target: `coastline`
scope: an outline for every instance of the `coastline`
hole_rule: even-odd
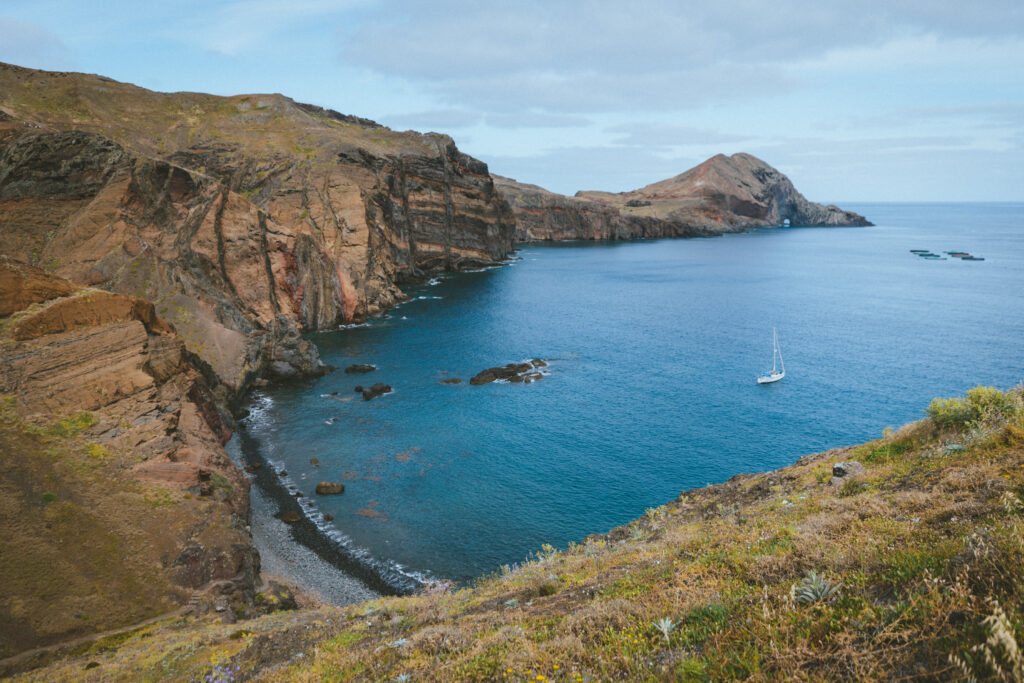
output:
[[[300,505],[300,499],[291,494],[276,473],[274,465],[266,460],[260,452],[258,442],[247,431],[243,420],[238,420],[233,437],[225,447],[229,456],[250,481],[250,530],[254,545],[260,554],[260,575],[281,577],[334,606],[343,606],[383,596],[414,593],[419,587],[418,582],[378,561],[346,547],[341,535],[336,539],[313,518],[319,515],[312,500]],[[299,514],[299,520],[288,524],[280,518],[290,511]],[[251,472],[246,469],[250,464],[260,466]],[[247,398],[251,403],[255,397],[251,395]]]

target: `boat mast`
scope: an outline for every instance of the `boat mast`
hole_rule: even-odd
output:
[[[777,371],[776,366],[776,356],[778,352],[778,348],[777,335],[776,328],[773,327],[773,365],[772,372],[773,376]]]
[[[783,374],[785,373],[784,362],[781,351],[781,347],[779,345],[777,337],[777,332],[775,335],[775,349],[777,350],[781,367],[781,371]]]

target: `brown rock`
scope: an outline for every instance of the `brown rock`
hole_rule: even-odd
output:
[[[65,279],[57,277],[33,266],[15,261],[5,256],[0,256],[0,291],[3,295],[0,299],[0,317],[6,317],[17,311],[25,309],[32,305],[72,294],[79,287]]]
[[[462,154],[447,136],[400,132],[276,95],[227,97],[158,93],[87,74],[57,74],[4,65],[0,67],[0,106],[9,120],[46,120],[45,128],[10,125],[0,143],[3,170],[0,185],[0,253],[22,261],[36,260],[65,278],[156,301],[159,315],[187,333],[186,342],[232,390],[242,390],[263,373],[287,378],[324,371],[314,346],[298,333],[366,319],[402,299],[401,284],[438,272],[498,263],[511,251],[514,217],[482,162]],[[37,92],[49,93],[44,109],[33,108]],[[83,92],[103,92],[103,97],[80,97]]]
[[[293,510],[289,510],[280,515],[280,519],[284,522],[289,524],[298,522],[302,519],[302,515],[298,512]]]
[[[382,383],[377,383],[372,386],[363,390],[362,393],[363,399],[367,401],[380,396],[391,392],[392,388],[390,385]]]
[[[316,493],[319,495],[335,495],[343,493],[345,489],[344,484],[322,481],[316,485]]]
[[[458,378],[447,378],[441,380],[440,383],[442,384],[457,385],[462,383],[462,380]]]

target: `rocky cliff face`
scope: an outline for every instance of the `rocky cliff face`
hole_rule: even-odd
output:
[[[522,241],[550,239],[621,239],[639,237],[679,237],[720,234],[788,223],[795,226],[862,226],[871,224],[862,216],[831,206],[825,206],[807,201],[786,176],[759,159],[747,154],[718,155],[676,177],[627,193],[581,192],[570,198],[506,179],[497,182],[512,206],[517,220],[517,239]]]
[[[719,233],[713,225],[625,213],[616,207],[581,198],[571,198],[548,191],[538,186],[520,183],[508,178],[494,176],[496,186],[511,204],[516,220],[515,241],[522,242],[542,240],[614,240],[644,238],[644,239],[709,236]]]
[[[287,377],[322,369],[314,347],[300,339],[299,331],[322,329],[368,316],[402,299],[401,285],[437,272],[496,263],[511,251],[514,217],[489,177],[486,165],[459,152],[447,136],[397,133],[367,121],[271,95],[220,97],[188,93],[160,94],[95,76],[42,72],[0,64],[0,223],[0,253],[39,265],[59,275],[112,291],[148,298],[174,326],[190,350],[208,362],[228,389],[240,391],[261,373]]]
[[[248,533],[248,481],[222,449],[231,432],[215,404],[213,384],[181,339],[146,300],[85,287],[0,256],[0,302],[16,301],[19,309],[0,319],[0,396],[6,396],[0,411],[0,505],[3,509],[2,556],[15,559],[4,564],[2,575],[10,600],[0,601],[0,654],[128,623],[183,606],[194,592],[211,591],[220,599],[251,605],[260,563]]]

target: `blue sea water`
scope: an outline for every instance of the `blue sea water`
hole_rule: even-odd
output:
[[[380,369],[368,375],[335,374],[258,393],[244,426],[266,460],[288,471],[287,484],[299,489],[310,516],[366,564],[395,567],[410,575],[466,580],[523,559],[546,542],[560,547],[630,521],[690,488],[723,481],[736,473],[777,469],[808,453],[877,438],[884,427],[919,419],[932,397],[958,395],[979,383],[1006,388],[1024,379],[1024,204],[866,204],[849,206],[877,224],[866,228],[779,228],[709,239],[527,245],[507,267],[454,275],[409,291],[412,300],[367,325],[312,336],[327,363],[372,363]],[[468,378],[488,367],[531,358],[548,360],[548,375],[538,383],[468,386]],[[771,328],[777,328],[788,375],[777,384],[757,385],[754,377],[772,364]],[[908,250],[970,251],[985,261],[924,260]],[[390,383],[395,392],[368,402],[352,391],[355,384]],[[320,480],[343,481],[347,491],[338,497],[315,496],[314,487]],[[439,383],[450,376],[463,379],[461,386]]]

